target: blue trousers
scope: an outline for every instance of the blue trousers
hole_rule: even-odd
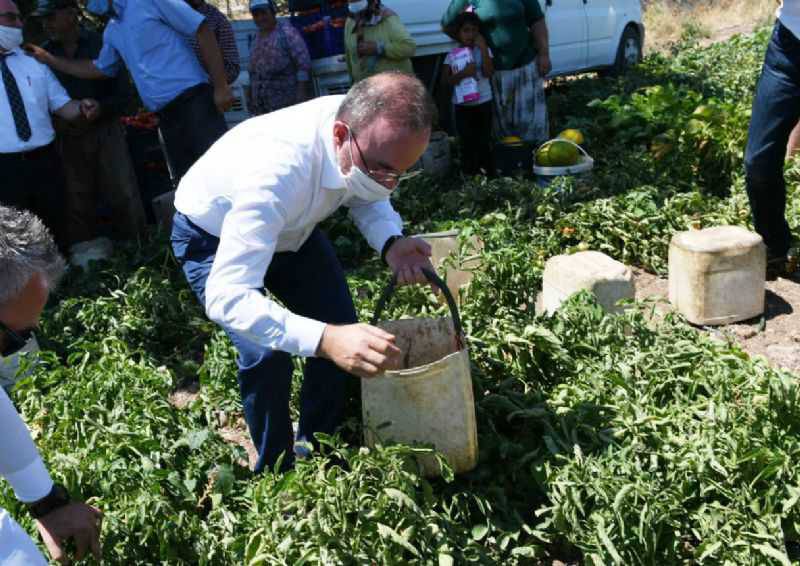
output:
[[[745,157],[746,185],[756,231],[762,236],[771,255],[784,255],[791,246],[791,232],[785,217],[786,193],[783,171],[784,159],[790,133],[800,118],[800,40],[778,21],[775,25],[766,54],[753,105]]]
[[[256,472],[274,467],[280,456],[284,455],[282,470],[288,469],[294,462],[292,430],[289,409],[293,365],[290,354],[259,345],[226,328],[226,332],[237,349],[238,379],[245,418],[250,434],[258,453]],[[329,239],[317,227],[297,252],[275,253],[263,282],[268,291],[294,313],[328,323],[339,324],[356,323],[357,317],[343,271]],[[317,448],[314,432],[334,433],[342,421],[349,380],[354,378],[328,360],[320,358],[308,358],[305,363],[304,378],[300,394],[300,415],[296,442],[309,442]],[[206,284],[220,240],[196,226],[183,214],[175,213],[171,238],[173,251],[190,285],[200,302],[204,305]],[[303,454],[302,448],[298,447],[296,452]]]

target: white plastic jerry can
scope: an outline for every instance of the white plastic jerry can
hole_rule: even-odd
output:
[[[669,249],[669,299],[673,306],[694,325],[723,325],[760,316],[765,310],[766,248],[760,235],[737,226],[720,226],[706,229],[676,233],[673,237]]]

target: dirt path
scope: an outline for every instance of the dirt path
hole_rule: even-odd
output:
[[[763,318],[755,319],[712,329],[706,328],[703,330],[721,338],[731,338],[745,351],[751,355],[760,355],[766,357],[770,364],[800,374],[800,280],[779,278],[766,282],[766,310]],[[671,308],[667,301],[668,293],[668,280],[634,268],[636,283],[636,300],[658,297],[664,298],[664,302],[659,308],[666,310]]]

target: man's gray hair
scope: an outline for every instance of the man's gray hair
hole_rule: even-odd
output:
[[[49,288],[53,289],[64,272],[65,264],[48,229],[40,219],[30,212],[7,206],[0,205],[0,305],[4,305],[18,296],[34,275],[38,273],[44,276]]]
[[[413,132],[418,132],[431,128],[437,117],[436,105],[421,81],[415,77],[398,71],[387,71],[365,79],[355,84],[348,92],[337,113],[336,119],[347,123],[356,133],[380,117],[387,119],[393,126]]]

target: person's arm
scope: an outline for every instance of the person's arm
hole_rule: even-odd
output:
[[[232,84],[236,80],[240,73],[241,67],[239,54],[235,39],[235,35],[231,23],[220,13],[219,24],[217,28],[217,39],[223,55],[223,62],[225,69],[227,84]]]
[[[32,56],[38,61],[60,72],[84,79],[106,79],[114,75],[107,75],[98,68],[93,61],[88,59],[82,60],[57,57],[40,47],[32,44],[25,44],[24,49],[28,55]]]
[[[297,101],[301,102],[312,98],[313,94],[311,87],[311,61],[310,54],[304,40],[298,31],[293,26],[289,25],[284,27],[289,49],[290,56],[295,66],[298,84]]]
[[[153,5],[159,12],[164,22],[176,32],[186,37],[196,36],[200,58],[205,64],[214,89],[214,101],[220,113],[224,113],[232,106],[234,99],[232,92],[228,83],[221,51],[213,32],[205,17],[194,10],[183,0],[152,0]]]
[[[545,77],[552,69],[552,65],[549,54],[549,35],[544,17],[534,23],[531,28],[531,32],[533,36],[533,40],[537,51],[537,67],[540,77]]]
[[[385,39],[377,42],[377,55],[390,60],[400,60],[409,59],[414,56],[416,48],[416,44],[414,40],[410,35],[398,16],[392,15],[385,20],[386,30],[386,34]]]
[[[447,83],[451,86],[454,86],[460,83],[463,79],[475,76],[477,72],[475,62],[469,64],[462,70],[454,73],[449,65],[444,65],[445,74]]]
[[[208,24],[204,21],[197,30],[197,39],[202,60],[206,63],[208,70],[214,89],[214,101],[220,113],[226,112],[233,104],[234,100],[232,92],[228,83],[221,51],[214,35]]]
[[[301,199],[285,197],[298,194],[294,191],[269,190],[263,186],[249,190],[240,190],[224,220],[218,248],[206,286],[205,308],[209,318],[221,325],[264,347],[307,357],[314,356],[327,358],[346,371],[366,378],[397,366],[401,353],[395,345],[393,336],[377,328],[363,324],[333,325],[295,314],[262,293],[265,275],[275,251],[279,235],[289,219],[301,213],[306,204]],[[299,180],[286,172],[282,181],[275,176],[267,180],[269,186],[278,187],[295,185]]]
[[[531,35],[534,46],[537,52],[537,69],[540,77],[545,77],[552,69],[549,53],[549,36],[544,14],[538,0],[521,0],[524,8],[525,17],[525,21],[530,30]]]
[[[3,433],[0,437],[0,475],[9,482],[18,500],[27,504],[34,504],[48,496],[54,484],[32,440],[28,429],[17,412],[4,390],[0,387],[0,429]],[[53,560],[61,561],[66,558],[63,546],[64,540],[75,538],[77,548],[76,559],[82,559],[89,548],[97,559],[101,558],[99,542],[102,514],[98,509],[78,502],[72,502],[48,513],[37,520],[37,527]]]
[[[358,201],[347,204],[350,216],[373,249],[380,253],[384,251],[384,246],[390,238],[397,236],[401,237],[391,244],[386,253],[385,257],[388,265],[398,277],[398,283],[402,285],[416,283],[428,283],[420,269],[424,268],[433,269],[430,262],[431,248],[425,241],[418,238],[407,238],[402,236],[402,220],[398,213],[392,208],[390,200],[386,199],[371,203],[362,203]]]
[[[494,74],[494,67],[492,53],[485,40],[482,35],[478,34],[477,44],[481,51],[482,59],[482,73],[484,77],[489,78]]]

